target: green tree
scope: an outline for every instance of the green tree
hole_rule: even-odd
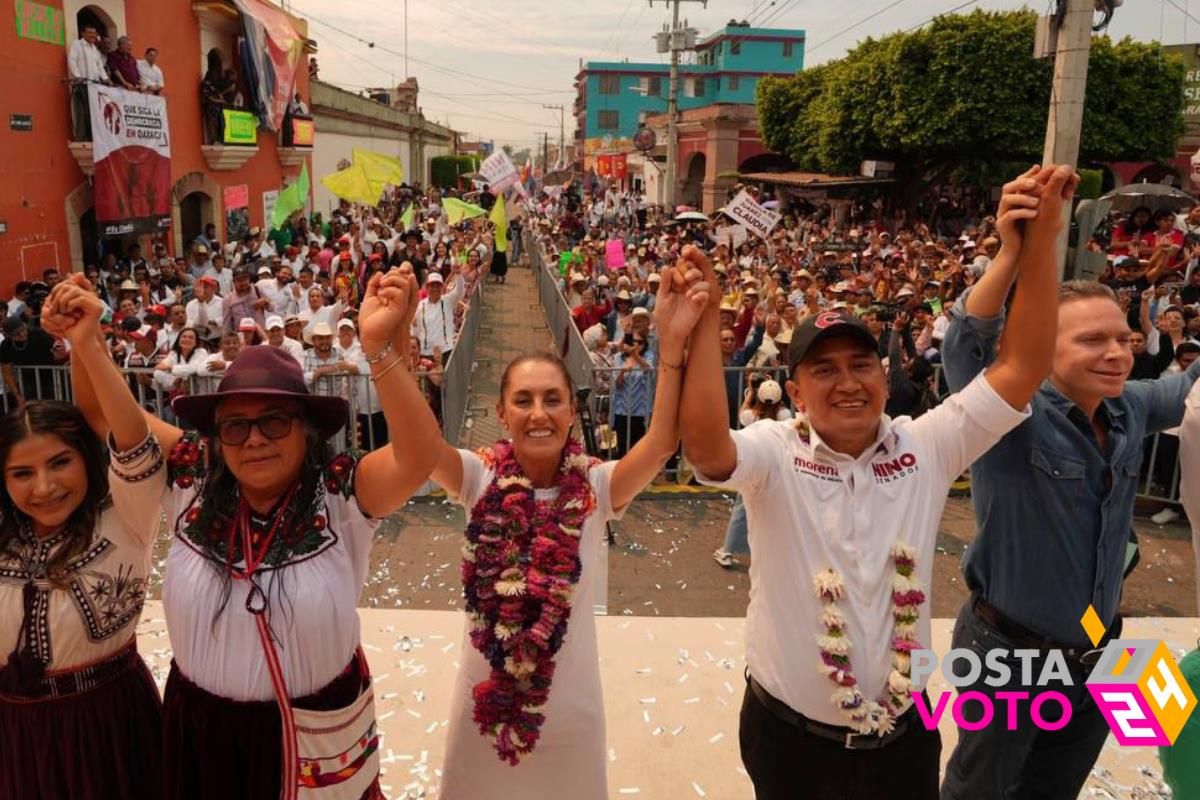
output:
[[[767,78],[759,82],[757,100],[760,130],[767,146],[792,158],[801,168],[843,174],[856,172],[862,159],[880,158],[896,162],[899,175],[917,190],[922,182],[950,177],[990,184],[1000,166],[1010,175],[1010,163],[1040,160],[1051,87],[1052,65],[1032,58],[1036,13],[1029,11],[976,13],[941,17],[924,29],[864,40],[843,58],[784,79]],[[1082,135],[1081,161],[1162,160],[1172,157],[1183,126],[1181,103],[1184,69],[1179,58],[1161,53],[1158,45],[1093,37]]]

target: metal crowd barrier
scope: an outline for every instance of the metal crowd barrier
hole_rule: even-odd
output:
[[[558,277],[554,270],[556,266],[548,262],[543,246],[534,238],[527,250],[537,282],[539,299],[546,316],[548,326],[554,339],[558,353],[563,357],[572,379],[579,389],[590,389],[592,385],[591,373],[592,365],[590,355],[581,334],[575,324],[568,306],[558,287]]]
[[[475,362],[474,353],[482,312],[483,280],[478,280],[468,299],[469,305],[461,324],[456,344],[444,369],[440,391],[441,401],[441,416],[444,439],[453,446],[457,446],[467,414],[470,382]]]

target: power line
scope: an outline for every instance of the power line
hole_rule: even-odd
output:
[[[906,0],[895,0],[892,3],[853,24],[813,46],[806,48],[806,55],[810,54],[847,33],[863,25],[904,2]]]
[[[614,43],[613,51],[615,55],[619,56],[620,49],[624,44],[630,33],[637,29],[639,23],[649,6],[640,7],[639,13],[631,25],[627,28],[618,41]]]
[[[905,33],[918,29],[940,17],[950,15],[979,2],[979,0],[968,0],[946,11],[933,16],[918,24],[912,26],[904,30]]]
[[[598,52],[602,55],[607,52],[609,43],[613,40],[615,35],[620,29],[634,1],[635,0],[628,0],[628,1],[619,19],[614,27],[609,33],[599,51]]]
[[[556,90],[549,90],[544,87],[536,87],[520,84],[511,83],[480,75],[444,67],[432,62],[409,55],[409,60],[425,65],[437,71],[469,78],[494,84],[529,90],[550,92]],[[297,8],[296,12],[307,19],[329,29],[339,33],[371,48],[401,58],[406,55],[402,52],[396,51],[382,45],[377,44],[313,16]],[[495,92],[500,95],[505,92]]]
[[[1200,23],[1200,19],[1192,15],[1188,10],[1181,6],[1173,0],[1164,0],[1169,4],[1184,14],[1186,18],[1191,20],[1191,21]],[[1160,44],[1161,42],[1161,35],[1160,37]]]

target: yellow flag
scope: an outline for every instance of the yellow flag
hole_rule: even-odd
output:
[[[410,203],[405,212],[401,215],[400,220],[403,230],[411,229],[413,224],[414,210],[414,205]]]
[[[396,186],[403,182],[403,168],[399,158],[386,155],[358,148],[352,148],[352,155],[354,162],[362,164],[368,179],[373,181],[377,180]]]
[[[447,214],[449,224],[455,225],[466,219],[482,216],[487,214],[486,210],[480,207],[455,198],[443,198],[442,202],[443,207]]]
[[[354,203],[373,205],[379,201],[380,195],[379,191],[374,191],[372,185],[365,175],[361,164],[355,163],[348,168],[321,178],[321,183],[338,197]]]
[[[508,225],[507,221],[504,198],[502,194],[496,197],[496,202],[492,211],[489,216],[490,221],[495,224],[495,250],[498,252],[507,252],[507,229]]]

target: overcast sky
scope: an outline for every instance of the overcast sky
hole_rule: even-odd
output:
[[[669,7],[658,1],[652,9],[645,0],[412,0],[408,5],[408,74],[418,78],[421,104],[426,116],[475,137],[521,148],[540,142],[544,130],[556,139],[559,132],[558,112],[542,108],[542,104],[564,104],[566,141],[572,137],[573,80],[582,60],[666,62],[666,56],[655,53],[651,35],[671,19]],[[860,39],[911,28],[962,4],[964,0],[867,0],[859,4],[821,0],[710,0],[705,10],[698,1],[681,3],[681,15],[705,37],[732,18],[749,20],[757,27],[802,29],[807,32],[806,67],[839,57]],[[309,19],[311,36],[318,42],[321,79],[351,89],[392,84],[406,77],[404,0],[290,0],[292,12]],[[1177,43],[1200,40],[1200,0],[1125,0],[1110,25],[1109,36]],[[964,9],[1016,9],[1028,4],[1014,0],[979,0]]]

